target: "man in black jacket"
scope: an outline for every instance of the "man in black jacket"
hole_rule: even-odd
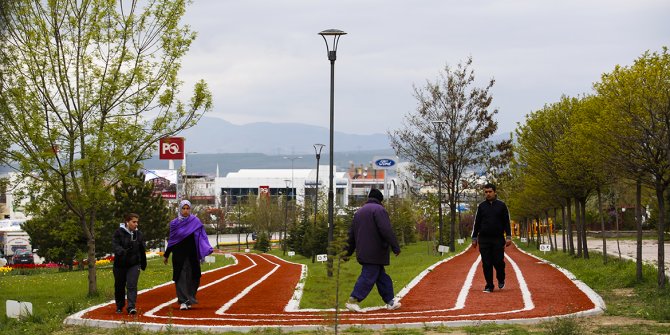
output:
[[[113,271],[115,282],[115,300],[117,308],[116,312],[121,313],[125,304],[126,292],[124,292],[127,288],[127,310],[128,314],[133,315],[137,313],[136,306],[137,286],[140,270],[145,270],[147,265],[146,256],[146,248],[144,239],[141,233],[137,228],[139,219],[139,215],[134,213],[127,213],[124,219],[126,221],[115,231],[112,242],[114,253],[114,262]]]
[[[478,245],[482,261],[482,266],[486,283],[484,290],[487,293],[493,292],[494,288],[493,279],[493,268],[495,268],[499,289],[503,289],[505,285],[505,273],[504,248],[511,245],[511,232],[509,211],[505,203],[497,199],[496,186],[490,183],[483,186],[486,200],[479,204],[476,212],[472,238],[472,246],[476,249]]]

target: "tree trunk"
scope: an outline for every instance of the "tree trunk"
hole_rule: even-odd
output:
[[[449,244],[450,252],[454,252],[455,250],[455,237],[456,219],[457,215],[456,212],[456,208],[457,204],[455,203],[455,199],[453,199],[453,200],[450,204],[450,212],[451,210],[450,217],[450,233]]]
[[[536,216],[535,218],[535,222],[537,222],[537,230],[535,231],[535,235],[537,235],[537,240],[535,240],[537,249],[540,249],[540,244],[542,244],[542,238],[543,240],[542,231],[542,223],[540,220],[540,216]]]
[[[87,242],[88,269],[88,296],[90,297],[97,296],[98,293],[97,288],[96,262],[95,253],[95,239],[92,235]]]
[[[562,222],[562,248],[564,253],[568,252],[567,251],[566,244],[566,210],[565,206],[561,206]]]
[[[664,189],[660,183],[661,182],[657,182],[656,188],[656,192],[659,209],[658,228],[658,265],[658,278],[657,282],[659,288],[664,288],[666,279],[665,274],[664,246],[665,211],[664,196]]]
[[[566,198],[567,222],[566,226],[567,226],[568,251],[569,255],[575,255],[574,241],[573,239],[572,216],[571,210],[572,206],[571,202],[571,198]]]
[[[584,198],[580,200],[581,217],[582,235],[583,250],[583,254],[585,259],[589,259],[588,247],[587,242],[587,232],[586,215],[586,211],[585,207],[586,203],[586,198]]]
[[[642,212],[641,195],[642,187],[641,180],[639,177],[636,182],[636,206],[635,211],[637,233],[636,256],[636,278],[638,282],[642,282],[643,278],[642,265]]]
[[[555,251],[555,247],[553,244],[551,236],[551,227],[550,222],[549,213],[548,209],[545,209],[545,211],[546,229],[547,239],[549,243],[551,250],[551,251]]]
[[[558,215],[557,217],[558,212],[556,206],[554,209],[554,218],[552,228],[554,239],[554,245],[558,250],[557,237],[556,229],[555,227],[558,221]]]
[[[608,260],[607,255],[607,243],[604,217],[602,211],[602,202],[601,191],[599,187],[597,189],[598,210],[601,226],[601,231],[603,246],[603,261],[606,265]]]
[[[581,224],[582,226],[580,211],[580,205],[579,201],[576,197],[574,202],[575,206],[575,216],[576,222],[577,244],[577,257],[581,258],[582,256],[582,229]]]

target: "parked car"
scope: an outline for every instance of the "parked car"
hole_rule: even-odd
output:
[[[17,249],[12,257],[12,264],[34,264],[34,258],[33,254],[30,250],[24,249]]]

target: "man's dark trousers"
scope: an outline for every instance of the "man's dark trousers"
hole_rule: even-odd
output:
[[[376,284],[379,293],[385,303],[392,301],[394,297],[393,284],[390,276],[386,273],[383,265],[373,264],[361,264],[362,268],[361,273],[350,296],[355,298],[359,301],[361,301],[367,297],[375,284]]]
[[[504,257],[505,239],[501,237],[492,238],[490,237],[484,237],[480,236],[478,239],[479,250],[482,258],[482,266],[487,287],[494,288],[493,279],[493,269],[495,268],[498,282],[505,282],[505,266]]]
[[[140,264],[125,268],[114,267],[113,272],[115,279],[115,298],[117,309],[122,309],[125,303],[126,297],[127,296],[127,311],[128,310],[135,308],[137,295],[137,288],[140,271]],[[126,286],[127,288],[127,294],[126,296]]]

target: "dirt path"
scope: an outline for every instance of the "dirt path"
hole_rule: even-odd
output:
[[[370,328],[393,327],[421,327],[425,325],[463,325],[484,322],[510,323],[515,322],[535,322],[549,318],[568,315],[599,314],[604,307],[602,299],[586,286],[550,264],[522,252],[514,246],[507,249],[506,288],[489,293],[482,292],[484,282],[479,255],[476,250],[470,249],[454,257],[438,263],[425,271],[397,294],[403,306],[400,310],[389,311],[380,307],[366,309],[365,313],[339,312],[337,316],[341,326],[356,325]],[[236,264],[202,274],[199,302],[192,310],[179,311],[176,303],[173,283],[169,283],[141,292],[137,302],[139,313],[135,318],[116,314],[113,302],[95,306],[71,316],[64,321],[68,324],[83,324],[102,327],[115,327],[122,323],[135,323],[147,329],[193,329],[216,331],[245,331],[260,327],[280,327],[290,330],[314,329],[334,324],[335,310],[303,310],[298,308],[302,287],[303,265],[288,262],[271,255],[235,253]]]

